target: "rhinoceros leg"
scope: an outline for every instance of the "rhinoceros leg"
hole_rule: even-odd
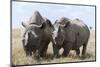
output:
[[[43,45],[41,45],[40,47],[39,45],[38,52],[39,57],[42,57],[42,53]]]
[[[35,55],[36,50],[37,49],[34,49],[32,50]]]
[[[59,58],[60,57],[59,52],[59,48],[53,44],[53,48],[54,56],[55,58]]]
[[[87,44],[86,42],[85,44],[83,44],[82,56],[85,56]]]
[[[41,44],[38,49],[38,54],[39,52],[40,57],[42,57],[46,56],[46,52],[47,52],[48,45],[50,41],[45,40],[47,41],[43,40],[39,43]]]
[[[78,57],[80,53],[80,49],[76,49],[76,53]]]
[[[44,57],[46,56],[47,49],[50,41],[48,40],[49,41],[45,41],[43,47],[41,51],[41,56]]]
[[[32,56],[32,52],[31,47],[29,49],[29,46],[27,52],[28,56]]]
[[[64,57],[68,56],[69,52],[71,49],[73,44],[69,42],[63,45],[64,51],[62,55]]]
[[[26,54],[26,56],[32,56],[32,51],[29,50],[29,47],[25,46],[27,47],[24,46],[24,50]]]
[[[30,51],[29,54],[29,56],[32,56],[32,51]]]
[[[26,56],[32,56],[32,51],[26,51]]]

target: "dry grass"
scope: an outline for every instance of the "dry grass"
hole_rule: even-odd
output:
[[[42,59],[41,61],[35,60],[33,56],[31,57],[26,57],[25,52],[24,52],[21,40],[21,30],[19,29],[13,29],[12,32],[12,63],[15,65],[19,65],[34,64],[40,64],[53,63],[57,63],[70,62],[85,61],[90,61],[95,60],[95,31],[93,30],[91,30],[91,33],[87,48],[87,51],[86,58],[83,60],[79,58],[72,57],[68,57],[62,58],[64,57],[56,58],[52,59],[51,56],[53,55],[52,44],[51,42],[49,45],[49,47],[47,51],[48,56],[47,59]],[[75,54],[75,52],[73,51],[71,51],[70,54]],[[60,55],[63,51],[63,50],[62,48],[60,51]],[[82,48],[83,47],[79,48],[82,49]]]

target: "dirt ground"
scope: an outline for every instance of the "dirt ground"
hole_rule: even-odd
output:
[[[96,48],[95,43],[95,30],[93,30],[91,29],[90,39],[89,40],[87,48],[86,57],[87,58],[83,59],[76,57],[65,57],[55,58],[51,59],[51,57],[53,54],[52,43],[50,43],[48,47],[47,54],[48,55],[47,59],[43,59],[40,61],[35,60],[33,56],[31,57],[26,57],[25,53],[23,49],[21,38],[22,38],[22,34],[20,29],[13,29],[12,32],[12,64],[16,65],[20,65],[35,64],[41,64],[56,63],[71,62],[87,61],[92,61],[96,60],[95,57],[96,57],[95,54],[95,46]],[[75,54],[75,51],[70,51],[70,54]],[[60,54],[62,54],[63,50],[62,48],[60,51]],[[82,50],[82,46],[80,49]]]

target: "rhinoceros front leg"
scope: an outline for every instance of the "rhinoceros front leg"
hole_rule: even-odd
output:
[[[60,57],[59,50],[59,48],[57,46],[53,45],[53,49],[54,55],[53,57],[58,58]]]
[[[39,51],[40,57],[45,58],[46,56],[46,54],[49,42],[51,42],[49,40],[47,41],[48,40],[44,41],[46,40],[42,41],[40,46]]]
[[[40,56],[44,58],[46,57],[47,50],[49,42],[45,42],[47,43],[44,43],[42,50],[41,48],[41,52]]]
[[[64,51],[62,55],[64,57],[68,56],[69,52],[71,49],[73,44],[71,42],[67,42],[69,43],[66,43],[63,45]]]

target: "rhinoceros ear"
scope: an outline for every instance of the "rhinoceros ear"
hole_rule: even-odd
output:
[[[22,26],[26,28],[28,26],[23,22],[22,21]]]
[[[60,24],[61,27],[65,28],[69,26],[70,25],[70,21],[68,21],[64,24]]]
[[[54,27],[53,26],[50,20],[47,19],[46,21],[48,25],[49,24],[50,27]]]
[[[43,22],[42,26],[39,28],[44,29],[46,25],[44,22]]]
[[[67,21],[65,25],[64,23],[64,28],[68,27],[70,23],[70,21]]]

